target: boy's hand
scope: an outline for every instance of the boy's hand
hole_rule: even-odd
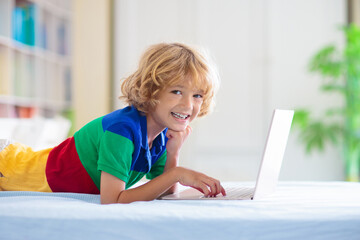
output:
[[[168,140],[166,147],[168,154],[175,156],[178,156],[181,148],[184,142],[190,134],[192,131],[191,127],[188,125],[185,129],[184,131],[174,131],[170,129],[169,128],[165,136],[169,139]]]
[[[179,176],[178,182],[183,185],[192,187],[200,191],[205,194],[203,195],[206,197],[213,197],[221,193],[224,197],[226,194],[225,189],[221,186],[220,181],[210,177],[204,174],[188,169],[180,167],[177,167],[177,170],[180,171],[178,176]]]

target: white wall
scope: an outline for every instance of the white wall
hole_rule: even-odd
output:
[[[308,73],[306,68],[310,58],[316,50],[328,43],[343,42],[342,36],[336,27],[346,22],[346,2],[342,0],[177,0],[115,0],[115,60],[114,87],[115,95],[119,95],[119,80],[134,71],[141,53],[148,45],[159,42],[180,41],[191,45],[204,47],[209,50],[218,66],[222,83],[217,99],[217,106],[214,113],[193,123],[193,133],[183,147],[181,164],[205,172],[223,180],[255,180],[273,108],[311,107],[316,113],[329,106],[341,104],[341,100],[335,96],[326,97],[318,93],[320,78]],[[343,169],[340,151],[330,148],[323,154],[304,155],[303,146],[296,140],[296,133],[291,133],[280,178],[284,180],[343,180]],[[116,100],[115,107],[121,107],[120,101]]]

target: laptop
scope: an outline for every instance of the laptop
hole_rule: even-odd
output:
[[[266,142],[262,160],[258,173],[257,180],[255,186],[250,188],[248,187],[234,186],[229,188],[225,187],[227,195],[223,197],[221,193],[215,197],[206,197],[196,189],[190,188],[180,192],[164,196],[160,199],[167,200],[257,200],[272,194],[275,190],[277,184],[280,171],[285,150],[292,122],[294,111],[292,110],[286,110],[274,109],[272,118]]]

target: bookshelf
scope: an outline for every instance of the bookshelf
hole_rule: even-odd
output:
[[[59,116],[65,116],[69,118],[72,114],[73,103],[71,47],[71,31],[72,23],[71,0],[0,0],[0,118],[34,118],[41,117],[49,119]]]

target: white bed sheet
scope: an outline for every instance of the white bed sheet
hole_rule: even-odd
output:
[[[100,195],[61,193],[11,192],[0,192],[0,239],[220,239],[299,239],[304,240],[319,239],[360,239],[360,183],[338,182],[280,182],[275,195],[265,199],[254,201],[225,201],[173,201],[157,200],[149,202],[138,202],[124,205],[120,204],[100,205]],[[224,183],[224,185],[232,185],[235,183]]]

